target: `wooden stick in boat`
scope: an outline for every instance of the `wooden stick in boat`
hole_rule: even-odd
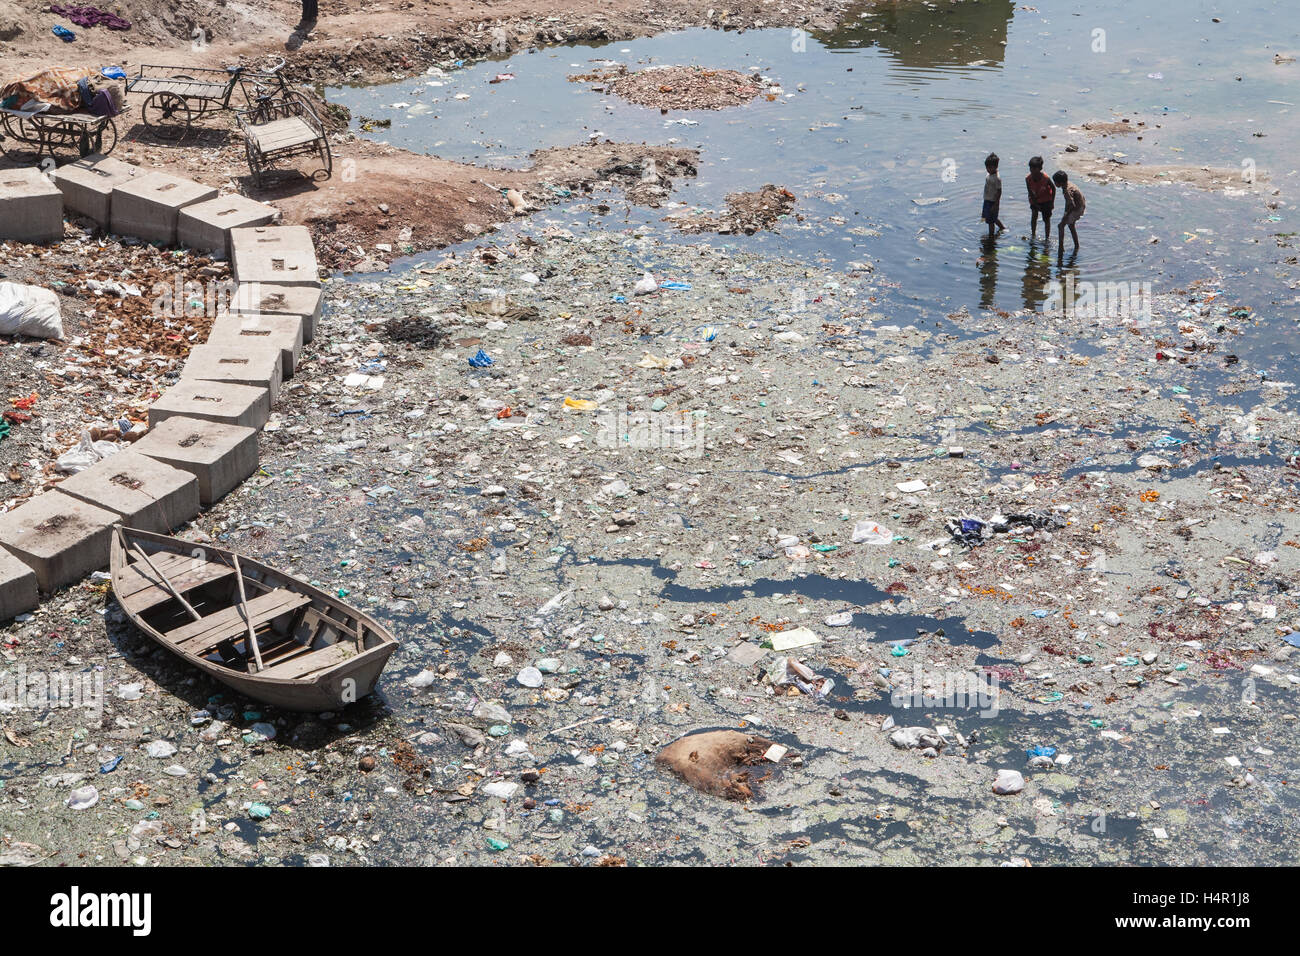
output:
[[[236,576],[240,601],[240,609],[247,626],[249,646],[254,656],[256,667],[259,672],[264,669],[264,665],[252,620],[247,608],[247,600],[243,577],[238,555],[231,551],[231,555]]]
[[[158,570],[149,557],[138,545],[131,544],[131,549],[137,556],[141,558],[150,569],[162,582],[165,587],[182,605],[196,622],[203,618],[185,599],[178,590],[163,573]]]

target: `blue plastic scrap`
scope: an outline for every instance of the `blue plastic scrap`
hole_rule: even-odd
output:
[[[484,368],[492,366],[494,363],[493,359],[483,350],[479,349],[476,354],[468,359],[469,366],[476,368]]]

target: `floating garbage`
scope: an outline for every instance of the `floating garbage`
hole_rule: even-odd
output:
[[[1035,530],[1055,530],[1068,526],[1068,519],[1065,514],[1058,512],[1029,512],[993,516],[987,519],[980,519],[970,515],[947,519],[945,526],[952,538],[965,546],[973,548],[982,544],[994,535],[1008,533],[1020,527],[1028,527]]]
[[[821,642],[821,638],[809,628],[800,626],[795,628],[775,633],[771,637],[770,642],[773,650],[778,652],[817,644]]]
[[[99,801],[99,791],[93,786],[85,786],[72,790],[65,802],[70,809],[77,810],[84,810],[95,806]]]
[[[1024,789],[1025,781],[1021,773],[1014,770],[1000,769],[991,788],[996,795],[1010,795],[1018,793]]]
[[[833,689],[836,683],[833,679],[820,676],[797,659],[786,657],[775,659],[767,669],[766,678],[774,688],[783,688],[796,687],[803,693],[816,699],[825,698]]]
[[[874,545],[886,545],[893,542],[893,532],[884,526],[872,521],[863,521],[855,524],[852,533],[852,542]]]
[[[643,295],[647,295],[656,292],[659,288],[659,284],[652,274],[646,272],[642,277],[633,287],[633,294],[638,296]]]

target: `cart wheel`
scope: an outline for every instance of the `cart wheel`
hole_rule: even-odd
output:
[[[25,159],[30,153],[25,144],[10,135],[0,135],[0,155],[11,161],[25,165]]]
[[[319,119],[310,101],[300,92],[295,90],[284,95],[284,99],[288,102],[295,102],[299,104],[303,110],[311,116],[314,121],[319,122]]]
[[[0,154],[12,161],[27,165],[40,160],[39,148],[34,149],[32,143],[25,134],[23,120],[0,113],[0,129],[4,130],[0,138]]]
[[[28,138],[24,128],[24,122],[21,118],[12,116],[8,114],[0,114],[0,130],[6,138],[21,142],[25,142]]]
[[[174,141],[184,136],[191,126],[192,120],[192,111],[184,98],[172,92],[162,91],[151,95],[142,105],[141,116],[144,125],[157,137]]]
[[[260,155],[250,139],[245,139],[245,145],[246,155],[249,167],[256,187],[262,189],[262,163]]]
[[[101,131],[96,134],[93,138],[89,152],[104,156],[108,156],[116,146],[118,136],[114,121],[110,118]],[[83,157],[90,153],[82,152]]]
[[[332,153],[328,143],[325,139],[321,139],[318,148],[323,166],[324,175],[323,179],[329,179],[332,175]]]

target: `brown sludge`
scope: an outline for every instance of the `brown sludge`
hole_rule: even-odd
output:
[[[746,769],[764,763],[764,755],[774,742],[764,738],[735,731],[712,731],[687,735],[663,748],[655,759],[657,764],[674,772],[694,788],[726,799],[742,801],[755,797],[755,785],[768,778],[770,771],[754,778],[752,770]]]

